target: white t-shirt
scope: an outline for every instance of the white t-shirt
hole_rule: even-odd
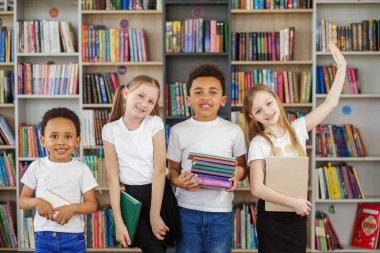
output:
[[[248,156],[248,164],[253,160],[265,159],[266,157],[271,155],[271,148],[269,143],[261,136],[257,136],[252,139],[249,147]],[[276,154],[279,154],[280,156],[291,157],[296,155],[291,147],[291,142],[290,137],[287,132],[283,137],[277,138],[270,137],[276,150]],[[306,142],[309,138],[306,126],[305,118],[303,117],[292,122],[292,126],[299,141],[305,151],[306,151]]]
[[[73,159],[69,162],[65,163],[58,163],[50,161],[47,156],[31,163],[21,180],[22,183],[35,191],[35,196],[40,197],[44,192],[46,188],[72,203],[83,203],[83,194],[92,189],[98,186],[96,181],[87,165],[77,160]],[[47,218],[41,216],[36,212],[34,220],[34,228],[35,232],[42,231],[49,231],[62,232],[77,233],[84,232],[84,216],[80,214],[74,214],[67,224],[63,225],[57,223],[46,219]]]
[[[139,127],[135,130],[129,131],[125,125],[122,118],[113,122],[107,124],[103,127],[102,134],[102,139],[110,143],[114,144],[118,160],[120,180],[123,184],[132,185],[140,185],[152,183],[153,167],[153,137],[159,130],[164,129],[164,125],[160,117],[156,116],[146,116]]]
[[[215,120],[206,122],[197,121],[191,118],[172,127],[170,134],[168,149],[167,154],[167,158],[173,161],[181,163],[182,172],[191,170],[191,160],[187,159],[190,152],[196,152],[214,155],[238,157],[246,154],[246,148],[243,133],[241,129],[238,125],[218,117]],[[232,208],[233,193],[222,190],[200,189],[196,191],[188,191],[178,187],[176,194],[179,206],[195,210],[210,212],[230,212]]]

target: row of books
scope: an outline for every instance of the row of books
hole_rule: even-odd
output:
[[[14,9],[14,0],[0,0],[0,11],[13,11]]]
[[[338,165],[332,165],[329,163],[325,166],[317,168],[318,174],[319,196],[320,199],[364,199],[365,197],[358,175],[355,167],[344,165],[346,164]]]
[[[82,0],[81,6],[82,10],[153,10],[158,9],[158,10],[162,9],[162,0],[116,0],[112,1],[100,0]]]
[[[118,76],[116,72],[109,72],[105,73],[84,73],[82,78],[84,86],[83,91],[83,103],[113,103],[114,95],[116,91],[119,84]]]
[[[6,153],[4,150],[3,153],[1,157],[0,158],[0,186],[16,186],[16,172],[14,159],[12,153]]]
[[[233,222],[232,245],[232,249],[257,249],[257,243],[256,220],[256,215],[255,206],[252,204],[242,204],[244,205],[233,207]]]
[[[45,64],[25,63],[18,63],[17,84],[17,88],[18,94],[55,95],[68,95],[77,94],[79,90],[78,88],[79,78],[79,63],[57,64]]]
[[[8,124],[4,116],[0,115],[0,145],[15,145],[15,141],[14,134]]]
[[[166,43],[166,53],[177,53],[181,52],[188,53],[199,53],[208,52],[215,53],[228,52],[228,28],[227,21],[205,20],[202,18],[196,18],[192,19],[186,19],[182,21],[177,20],[173,21],[166,21],[166,31],[165,35]]]
[[[108,182],[106,176],[105,160],[102,157],[102,151],[99,151],[99,155],[85,155],[83,158],[83,162],[87,164],[95,178],[98,183],[99,187],[108,187]]]
[[[83,133],[82,142],[83,146],[93,147],[95,146],[102,145],[102,129],[104,125],[108,122],[110,112],[106,109],[98,109],[96,110],[83,110]]]
[[[119,29],[107,28],[103,25],[82,25],[82,58],[84,62],[144,62],[149,60],[147,37],[143,29],[139,29],[123,28]]]
[[[338,25],[334,22],[329,21],[322,19],[317,21],[316,37],[316,41],[317,51],[328,51],[328,42],[332,40],[336,46],[342,51],[380,51],[380,20],[364,20],[361,22],[351,23],[348,25]]]
[[[0,26],[0,62],[13,62],[14,60],[14,31],[10,30],[6,27],[2,26]]]
[[[299,9],[312,8],[312,1],[310,0],[232,0],[231,3],[232,9],[245,9],[249,10],[258,9]]]
[[[337,68],[335,64],[331,65],[325,66],[317,66],[316,73],[317,74],[316,79],[316,94],[325,94],[329,93],[331,87],[334,81],[337,70]],[[358,68],[347,67],[346,72],[344,84],[342,94],[359,94],[361,93],[360,89],[360,85],[358,75]]]
[[[238,105],[243,103],[244,96],[246,91],[253,86],[260,83],[265,85],[274,91],[274,92],[279,98],[282,103],[311,103],[312,88],[312,71],[304,71],[300,73],[288,71],[274,71],[270,69],[255,69],[252,71],[240,71],[239,67],[234,66],[232,69],[232,81],[231,90],[232,88],[231,101],[232,105]]]
[[[85,225],[86,244],[87,248],[105,248],[112,247],[116,245],[115,239],[111,232],[111,223],[113,220],[112,210],[108,208],[86,215],[86,227]]]
[[[3,202],[3,200],[0,204],[0,247],[3,248],[17,248],[18,245],[16,228],[15,225],[13,217],[13,213],[16,211],[16,207],[15,203],[8,201]]]
[[[20,244],[19,247],[22,248],[35,248],[35,237],[33,223],[33,218],[31,217],[26,217],[23,215],[24,211],[22,210],[20,210],[21,217],[25,217],[20,221],[22,221],[22,225],[21,223],[22,229],[22,233],[19,233],[20,240]]]
[[[13,103],[14,99],[14,89],[13,85],[14,79],[13,71],[5,70],[0,70],[0,104],[9,103]]]
[[[277,32],[246,32],[240,33],[232,32],[232,61],[288,61],[294,60],[294,45],[295,27],[290,27],[288,28],[284,28]]]
[[[19,156],[22,157],[45,157],[48,153],[46,148],[44,148],[40,142],[41,132],[41,126],[39,125],[27,125],[23,123],[22,123],[18,126],[19,140]]]
[[[244,129],[244,121],[245,121],[243,112],[239,111],[231,111],[231,122],[232,122],[238,125],[243,129]]]
[[[314,227],[315,229],[315,248],[322,251],[339,249],[343,249],[343,244],[342,244],[338,235],[332,223],[330,217],[325,213],[317,210],[316,215]]]
[[[359,129],[350,124],[345,124],[342,126],[337,126],[329,124],[327,125],[320,125],[316,127],[316,157],[363,157],[366,155],[364,147],[363,142],[360,137]]]
[[[18,40],[19,50],[20,53],[59,53],[61,52],[72,53],[76,51],[76,47],[74,31],[70,22],[64,21],[32,20],[34,21],[18,21],[19,36]]]
[[[186,100],[186,98],[188,95],[188,88],[186,83],[182,82],[174,82],[176,83],[166,84],[165,87],[165,115],[168,116],[190,116],[190,108]]]

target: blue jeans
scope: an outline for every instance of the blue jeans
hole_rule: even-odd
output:
[[[59,232],[44,231],[40,232],[35,232],[35,253],[73,253],[71,252],[80,253],[85,253],[86,251],[85,238],[83,233],[67,233]]]
[[[182,228],[183,238],[176,243],[176,253],[227,253],[231,252],[232,221],[232,212],[204,212],[180,207],[180,219]]]

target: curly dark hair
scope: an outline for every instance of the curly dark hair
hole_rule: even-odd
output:
[[[44,137],[44,131],[48,121],[55,118],[61,117],[72,121],[74,124],[76,128],[76,132],[77,136],[80,136],[80,122],[79,118],[75,112],[65,107],[56,107],[58,108],[53,108],[45,112],[45,113],[42,118],[41,125],[41,133]]]
[[[199,77],[213,77],[219,80],[220,83],[222,88],[222,93],[224,96],[225,92],[225,76],[223,72],[215,65],[209,64],[203,64],[196,66],[190,73],[188,79],[188,89],[190,90],[193,80]]]

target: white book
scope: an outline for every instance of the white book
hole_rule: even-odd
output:
[[[57,208],[62,206],[71,204],[71,203],[57,194],[56,194],[48,189],[44,191],[44,192],[40,197],[45,200],[49,202],[53,207],[53,208]]]

